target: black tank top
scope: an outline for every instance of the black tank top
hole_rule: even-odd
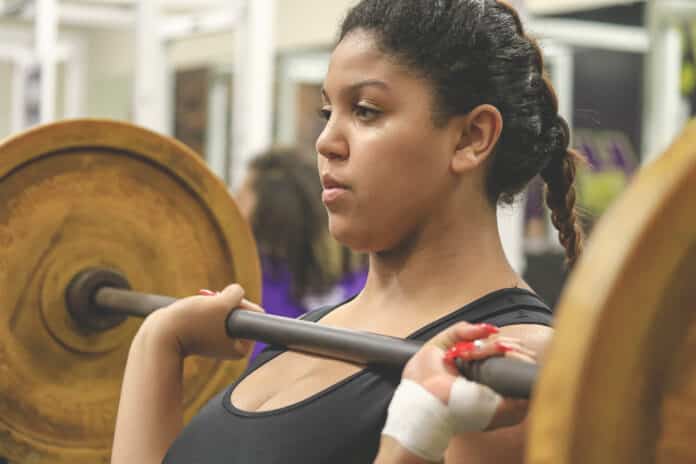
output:
[[[234,387],[249,374],[285,350],[271,346],[260,354],[237,381],[210,401],[186,427],[170,448],[163,462],[169,464],[313,464],[317,463],[346,464],[372,463],[376,455],[388,405],[400,378],[400,372],[368,367],[316,394],[295,404],[275,410],[259,412],[245,412],[234,407],[229,399]],[[551,325],[551,311],[537,296],[523,289],[501,289],[485,296],[416,331],[407,338],[426,341],[447,327],[459,321],[486,322],[499,326],[518,324]],[[304,319],[316,322],[336,307],[320,309],[307,314]],[[283,381],[282,372],[278,372],[278,383]]]

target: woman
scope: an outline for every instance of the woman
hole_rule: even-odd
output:
[[[321,184],[315,167],[303,161],[292,148],[275,148],[252,159],[245,179],[237,195],[237,202],[242,213],[251,224],[261,260],[262,278],[262,302],[266,313],[295,318],[321,306],[337,304],[357,294],[364,285],[367,273],[365,269],[352,266],[349,256],[344,256],[340,247],[327,234],[327,214],[321,202]],[[263,343],[256,343],[250,359],[254,358],[267,346]]]
[[[325,128],[317,141],[318,165],[331,234],[352,249],[369,253],[369,272],[366,286],[357,297],[339,306],[309,313],[306,317],[319,323],[427,341],[442,332],[448,341],[478,339],[478,351],[455,347],[461,357],[512,354],[538,358],[550,337],[550,312],[506,261],[497,230],[496,204],[509,201],[539,172],[548,186],[547,200],[571,265],[580,253],[581,238],[574,211],[574,154],[568,150],[569,130],[557,113],[556,98],[543,72],[542,56],[536,43],[524,35],[517,13],[503,2],[491,0],[363,0],[346,15],[323,87]],[[228,310],[239,304],[250,309],[238,286],[230,286],[219,296],[189,298],[149,317],[134,340],[126,371],[114,445],[113,462],[157,462],[166,454],[165,462],[259,462],[372,462],[379,451],[379,462],[428,462],[390,429],[379,445],[387,409],[400,375],[280,350],[268,350],[258,357],[239,381],[216,398],[181,432],[180,395],[181,359],[188,354],[237,357],[248,351],[248,342],[226,339],[222,326]],[[523,425],[495,428],[517,417],[496,406],[497,415],[477,429],[446,438],[445,462],[487,463],[522,462]],[[404,369],[404,378],[424,363],[443,376],[442,348],[425,347]],[[476,334],[455,337],[457,321],[495,324],[500,332],[487,338],[487,326],[474,325]],[[408,379],[439,397],[427,374]]]

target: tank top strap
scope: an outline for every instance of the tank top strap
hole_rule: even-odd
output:
[[[527,290],[518,288],[506,288],[492,292],[425,326],[413,333],[407,338],[419,340],[427,340],[448,327],[458,322],[481,323],[489,323],[500,327],[518,324],[533,324],[551,326],[552,322],[552,310],[541,300],[539,296]]]
[[[321,307],[317,309],[309,311],[298,318],[298,319],[312,322],[316,322],[334,309],[346,302],[342,302],[341,304]]]

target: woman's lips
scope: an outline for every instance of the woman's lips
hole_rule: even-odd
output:
[[[327,204],[327,205],[336,201],[342,196],[347,193],[348,190],[346,188],[338,187],[332,187],[330,188],[325,188],[322,193],[322,199],[323,203]]]
[[[349,188],[344,184],[339,181],[332,176],[328,174],[324,174],[321,179],[323,188],[322,197],[322,201],[327,205],[336,201],[342,196],[348,192]]]

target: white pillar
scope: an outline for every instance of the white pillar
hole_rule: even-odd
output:
[[[167,89],[165,48],[159,32],[161,24],[160,12],[161,0],[138,0],[135,4],[136,13],[135,28],[135,71],[133,111],[133,120],[137,124],[155,131],[166,134],[168,127],[168,117],[166,113],[166,93]]]
[[[684,122],[683,103],[680,91],[680,84],[682,61],[682,39],[677,22],[669,21],[661,9],[660,2],[648,2],[648,23],[651,45],[646,59],[645,70],[642,155],[643,163],[649,162],[659,156],[669,145],[682,127]]]
[[[523,273],[526,266],[526,261],[524,253],[524,193],[516,198],[514,205],[510,206],[498,206],[497,212],[499,232],[501,237],[501,241],[507,258],[514,269],[519,273]]]
[[[237,32],[234,83],[234,95],[232,159],[230,165],[230,184],[234,189],[240,184],[248,161],[261,151],[268,148],[272,142],[272,128],[274,61],[274,29],[275,9],[274,0],[252,0],[247,2]]]
[[[551,44],[544,44],[544,52],[548,53],[546,62],[552,66],[551,79],[558,98],[558,103],[559,113],[567,122],[571,131],[572,136],[574,124],[573,118],[574,104],[574,62],[573,49],[565,45],[555,43]],[[552,222],[551,215],[547,214],[547,235],[549,238],[549,246],[554,249],[564,252],[564,249],[558,238],[558,232]],[[573,141],[571,137],[571,147],[573,147]]]
[[[208,165],[217,176],[224,180],[226,174],[227,162],[226,143],[228,139],[228,134],[227,113],[229,106],[230,97],[228,87],[228,75],[218,74],[211,79],[211,85],[208,97],[208,127],[206,133],[206,151]]]
[[[46,123],[55,119],[56,94],[56,77],[58,26],[58,7],[57,0],[37,0],[36,5],[35,38],[35,47],[40,70],[40,123]]]
[[[87,67],[85,63],[85,47],[81,40],[79,41],[71,41],[68,54],[65,61],[65,118],[76,118],[84,116],[86,85],[86,77]]]
[[[573,121],[574,97],[574,60],[572,48],[558,44],[553,44],[552,48],[553,52],[549,60],[552,66],[551,80],[557,95],[558,99],[559,114],[567,121],[572,133]]]
[[[12,85],[11,116],[10,129],[12,134],[16,134],[26,129],[25,113],[26,85],[26,81],[29,65],[27,60],[17,60],[13,62],[12,73]]]

